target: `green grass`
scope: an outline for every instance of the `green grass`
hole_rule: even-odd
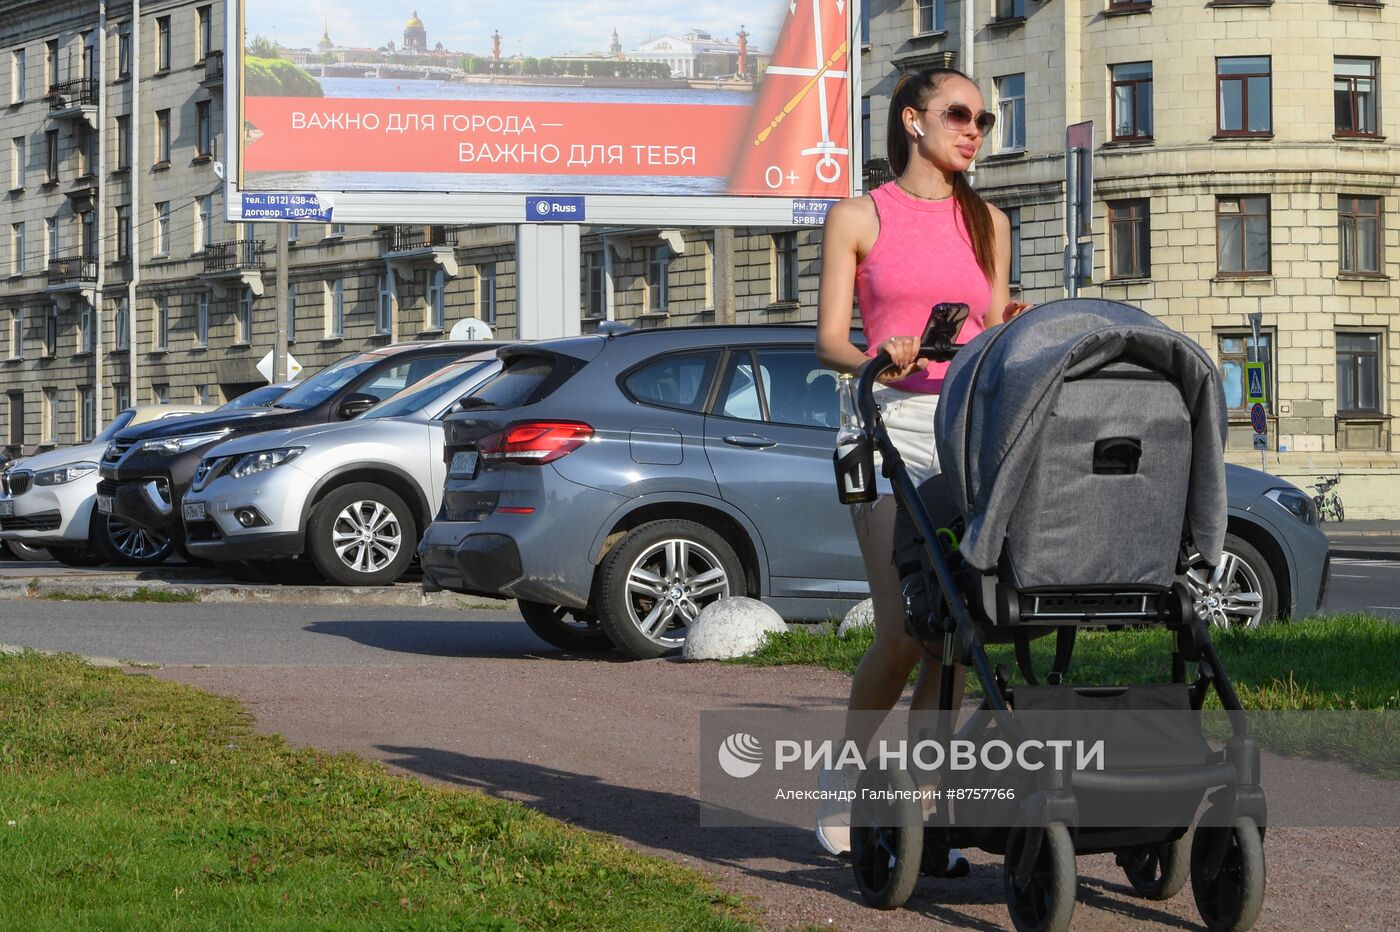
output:
[[[1266,746],[1283,753],[1345,759],[1367,771],[1394,778],[1400,777],[1400,626],[1372,615],[1343,615],[1263,626],[1259,629],[1216,631],[1211,636],[1246,710],[1277,712],[1345,711],[1359,714],[1343,716],[1257,716],[1255,729]],[[1169,682],[1171,638],[1165,630],[1138,629],[1113,632],[1083,631],[1078,638],[1069,677],[1072,683],[1100,685]],[[798,629],[772,637],[757,654],[736,662],[761,665],[810,664],[850,673],[874,639],[868,628],[842,640],[832,632],[815,634]],[[1044,638],[1031,644],[1035,670],[1049,670],[1055,639]],[[1012,647],[998,644],[987,651],[993,663],[1004,663],[1019,680]],[[980,696],[980,684],[969,676],[968,694]],[[1207,707],[1219,707],[1213,696]]]
[[[91,601],[145,603],[191,603],[200,601],[197,593],[165,590],[155,590],[142,586],[131,593],[81,592],[58,590],[43,593],[42,598],[46,600],[61,601]]]
[[[712,890],[697,873],[631,852],[603,836],[565,826],[516,804],[396,777],[357,757],[288,748],[279,737],[253,734],[249,717],[235,702],[141,676],[91,668],[71,658],[23,654],[0,657],[0,889],[4,889],[4,925],[11,928],[350,929],[660,929],[744,929],[738,904]]]

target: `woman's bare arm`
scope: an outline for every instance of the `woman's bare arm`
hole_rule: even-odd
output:
[[[1011,232],[1009,220],[1003,211],[992,205],[988,205],[993,220],[995,270],[991,285],[991,299],[986,313],[985,324],[989,328],[1007,321],[1031,306],[1027,304],[1011,300],[1009,279],[1011,256]]]
[[[831,207],[825,219],[819,295],[816,353],[821,362],[840,371],[857,372],[868,360],[864,353],[850,341],[856,266],[873,243],[878,231],[878,218],[872,201],[867,197],[844,199]]]

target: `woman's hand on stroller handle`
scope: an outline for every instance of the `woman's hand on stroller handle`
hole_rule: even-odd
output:
[[[877,378],[882,383],[896,382],[908,377],[915,372],[927,367],[929,360],[921,355],[919,339],[913,336],[891,336],[880,344],[880,349],[888,360],[882,371],[878,373]],[[878,355],[872,361],[872,365],[881,357]]]

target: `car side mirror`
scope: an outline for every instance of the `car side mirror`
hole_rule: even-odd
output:
[[[361,393],[351,393],[340,405],[336,412],[340,419],[350,419],[356,417],[378,404],[380,399],[372,395]]]

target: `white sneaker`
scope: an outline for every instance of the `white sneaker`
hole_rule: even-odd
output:
[[[851,805],[850,799],[823,798],[820,802],[816,823],[816,834],[819,842],[828,853],[838,857],[850,852],[850,827]],[[844,791],[853,793],[857,790],[861,775],[860,769],[854,766],[836,769],[821,769],[818,778],[819,790],[834,793]]]

